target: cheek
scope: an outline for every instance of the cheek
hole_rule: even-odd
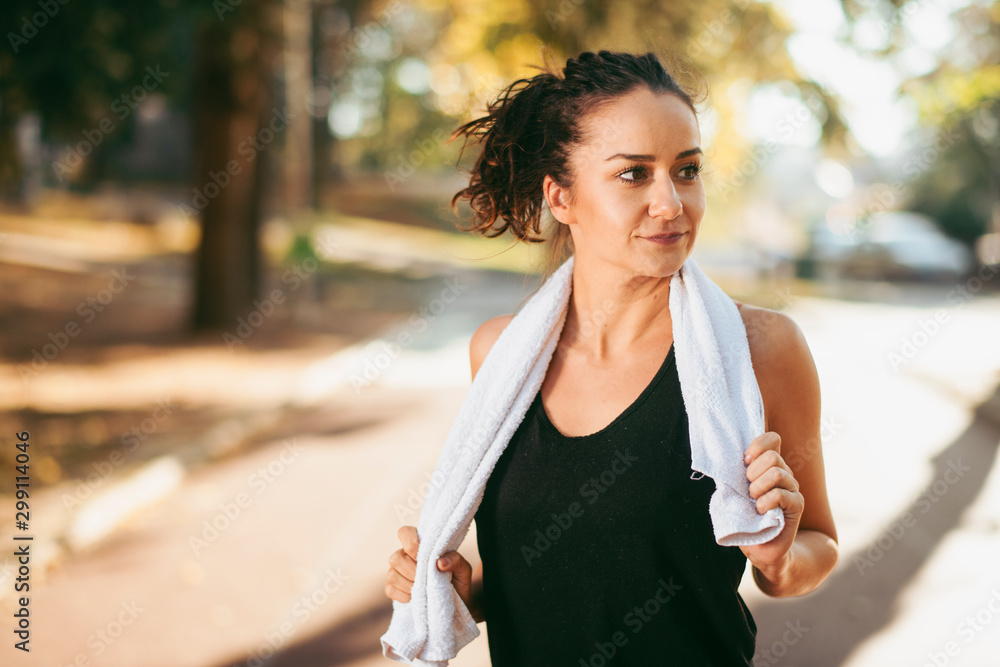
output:
[[[700,218],[704,214],[706,207],[706,200],[705,193],[703,188],[692,189],[692,191],[682,198],[682,202],[685,208],[691,214],[696,214]]]
[[[628,227],[633,225],[636,217],[645,215],[648,208],[648,203],[644,197],[640,188],[635,188],[615,183],[601,187],[596,187],[592,190],[591,199],[594,203],[595,209],[600,211],[607,224],[618,227]]]
[[[637,205],[637,198],[616,183],[596,179],[587,181],[581,181],[575,205],[578,220],[585,226],[590,228],[609,229],[624,227]]]
[[[623,239],[631,234],[648,216],[648,205],[639,197],[626,192],[616,192],[608,195],[599,201],[599,218],[601,227],[616,238]]]

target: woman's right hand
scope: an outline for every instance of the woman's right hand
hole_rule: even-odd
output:
[[[399,529],[398,534],[402,547],[391,554],[389,558],[390,567],[386,579],[385,593],[388,598],[406,603],[410,601],[410,594],[415,577],[417,552],[419,544],[418,534],[415,526],[406,525]],[[473,603],[473,567],[457,550],[446,552],[438,561],[437,566],[440,571],[452,571],[452,584],[477,623],[482,621],[478,604]]]

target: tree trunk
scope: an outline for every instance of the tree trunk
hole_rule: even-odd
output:
[[[291,217],[314,206],[312,182],[313,174],[313,123],[309,109],[313,96],[313,60],[312,31],[313,9],[311,0],[285,0],[284,18],[285,32],[284,47],[285,103],[291,117],[289,126],[285,133],[285,150],[283,158],[284,196],[284,212]]]
[[[268,26],[268,0],[243,0],[237,12],[201,27],[198,37],[195,125],[195,181],[185,210],[200,212],[202,235],[195,262],[195,288],[192,322],[195,329],[236,330],[238,317],[246,317],[259,293],[261,258],[258,236],[261,221],[265,164],[282,122],[280,110],[273,109],[269,67],[273,59],[274,42]]]
[[[9,93],[0,97],[0,199],[8,204],[19,205],[24,204],[24,171],[17,142],[16,130],[18,118],[10,107]]]

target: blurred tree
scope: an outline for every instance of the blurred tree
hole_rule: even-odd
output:
[[[910,207],[928,214],[937,220],[946,233],[971,244],[992,226],[994,232],[1000,232],[1000,107],[1000,2],[979,0],[953,11],[949,19],[956,33],[946,46],[934,52],[935,63],[922,74],[906,77],[898,93],[917,102],[921,124],[939,135],[927,165],[921,165],[913,184]],[[871,51],[884,57],[894,57],[915,46],[908,30],[908,20],[922,5],[916,0],[883,0],[861,3],[851,0],[843,0],[843,6],[854,25],[873,22],[881,28],[885,45]]]
[[[45,138],[69,142],[48,168],[60,184],[98,179],[101,156],[111,145],[127,138],[136,118],[137,93],[143,96],[153,91],[175,96],[183,90],[185,63],[184,19],[173,12],[168,2],[129,3],[118,0],[97,0],[85,3],[62,3],[55,0],[41,0],[34,2],[8,2],[0,4],[0,25],[3,29],[4,46],[0,50],[0,195],[7,203],[24,201],[24,175],[15,134],[18,122],[28,114],[37,114]],[[150,77],[147,66],[163,74]]]
[[[193,116],[196,139],[192,194],[184,209],[201,220],[202,242],[197,253],[193,324],[198,327],[226,327],[250,309],[259,289],[260,258],[257,239],[270,152],[262,149],[270,141],[286,143],[288,136],[277,137],[293,118],[283,112],[302,102],[287,96],[306,96],[318,158],[312,159],[314,184],[336,173],[328,164],[335,150],[340,161],[383,171],[390,192],[417,170],[444,165],[455,153],[444,142],[456,122],[477,113],[507,82],[535,73],[526,65],[538,62],[541,44],[548,43],[560,57],[586,49],[670,50],[687,57],[712,83],[715,138],[711,166],[723,182],[743,164],[754,143],[738,131],[750,91],[760,82],[785,82],[798,92],[822,126],[824,141],[834,150],[843,150],[847,134],[834,97],[796,72],[784,46],[791,29],[772,4],[742,0],[678,0],[667,4],[645,0],[559,0],[490,2],[486,0],[344,0],[312,0],[309,11],[295,10],[297,36],[309,33],[307,13],[312,17],[312,82],[290,81],[288,62],[281,67],[287,16],[282,0],[159,0],[139,5],[113,0],[60,4],[55,0],[38,0],[33,4],[5,3],[0,13],[12,50],[0,53],[0,153],[0,189],[16,195],[20,178],[12,136],[17,118],[37,111],[47,138],[79,139],[80,129],[98,127],[123,89],[146,76],[145,67],[160,65],[168,74],[156,86]],[[292,55],[307,63],[310,56],[293,47]],[[317,199],[300,191],[297,202]],[[299,124],[295,137],[309,137]]]
[[[261,256],[259,234],[263,213],[263,198],[272,175],[273,151],[265,150],[272,141],[283,145],[281,168],[274,178],[281,183],[281,208],[292,217],[316,205],[318,183],[329,174],[330,134],[326,121],[330,98],[322,93],[330,88],[316,63],[342,36],[314,30],[314,23],[333,9],[332,0],[214,0],[218,20],[203,20],[199,23],[195,91],[196,144],[198,159],[195,171],[195,199],[206,205],[201,210],[202,240],[197,253],[193,323],[196,328],[230,328],[238,317],[248,315],[259,295]],[[349,25],[370,10],[366,0],[346,0],[338,4],[340,23]]]
[[[272,81],[274,66],[282,43],[280,3],[270,0],[246,0],[231,4],[229,0],[215,0],[218,16],[200,21],[197,27],[194,92],[197,103],[194,110],[196,158],[193,195],[188,208],[200,211],[202,236],[196,255],[193,321],[196,328],[230,328],[237,317],[246,315],[259,291],[260,273],[259,234],[262,200],[269,153],[264,150],[289,127],[289,109],[275,108]]]
[[[699,83],[671,53],[685,58],[707,79],[714,94],[709,105],[714,135],[709,163],[712,174],[708,186],[726,187],[756,147],[755,140],[744,133],[746,108],[755,87],[763,83],[778,83],[788,97],[802,100],[801,108],[821,126],[822,140],[830,153],[846,152],[849,133],[834,95],[796,71],[784,43],[792,30],[774,4],[744,0],[678,0],[668,3],[645,0],[508,0],[499,3],[482,0],[416,0],[393,11],[394,2],[385,5],[388,18],[369,32],[371,39],[351,52],[345,74],[338,79],[337,98],[331,117],[338,132],[338,117],[345,119],[340,136],[344,164],[364,170],[382,170],[390,193],[398,191],[418,166],[425,173],[442,166],[450,176],[458,148],[444,143],[457,124],[482,113],[486,103],[511,81],[536,74],[543,45],[550,47],[556,62],[581,51],[603,49],[658,52],[690,86]],[[381,96],[372,102],[365,95],[376,77],[381,81]],[[388,43],[380,48],[376,35],[384,25]],[[728,220],[723,209],[718,217]]]
[[[791,34],[791,27],[775,4],[745,0],[714,0],[662,3],[651,0],[633,0],[625,3],[608,0],[583,3],[570,0],[546,0],[531,5],[540,36],[567,55],[586,49],[595,50],[613,44],[616,49],[657,52],[688,84],[698,85],[687,68],[689,64],[710,83],[716,94],[711,97],[711,106],[719,116],[720,138],[715,164],[724,173],[740,162],[748,147],[748,141],[736,131],[742,124],[739,117],[745,113],[746,94],[740,86],[744,83],[788,82],[797,88],[801,98],[819,102],[813,112],[821,122],[823,143],[833,150],[844,150],[848,132],[835,99],[821,86],[798,73],[784,43]]]
[[[271,27],[282,23],[274,14],[278,0],[165,0],[139,4],[116,0],[66,4],[44,1],[36,3],[4,3],[1,18],[10,48],[0,52],[0,165],[0,188],[6,196],[16,198],[23,194],[21,170],[13,137],[17,119],[29,113],[37,113],[46,139],[70,141],[51,167],[58,182],[79,182],[81,168],[94,174],[84,182],[95,182],[102,174],[93,172],[99,156],[111,144],[127,139],[141,101],[152,91],[167,94],[180,109],[193,110],[195,145],[192,196],[181,208],[201,221],[202,241],[197,253],[193,319],[195,327],[230,325],[238,315],[245,314],[257,293],[259,258],[257,238],[262,192],[261,122],[271,113],[273,63],[280,40]]]
[[[19,157],[16,127],[30,113],[38,116],[43,136],[48,142],[67,141],[66,147],[47,169],[60,185],[88,187],[104,177],[102,156],[112,145],[129,140],[140,101],[153,92],[168,96],[174,106],[191,116],[195,132],[191,192],[180,208],[201,222],[202,239],[196,254],[192,324],[197,328],[228,327],[248,312],[258,294],[260,267],[259,230],[270,151],[263,150],[272,142],[284,144],[282,133],[297,115],[292,167],[284,183],[285,203],[295,207],[310,206],[310,116],[296,110],[311,103],[311,43],[312,1],[294,0],[294,12],[285,13],[282,0],[161,0],[136,4],[118,0],[65,3],[51,0],[0,5],[0,20],[8,46],[0,51],[0,196],[8,202],[24,202],[25,171]],[[290,44],[283,73],[280,67],[288,15],[295,17],[293,40],[305,40],[305,44]],[[366,4],[357,0],[345,3],[354,12]],[[289,94],[297,106],[295,111],[288,110]],[[295,84],[290,91],[280,89],[280,83]],[[296,79],[295,67],[305,70]]]

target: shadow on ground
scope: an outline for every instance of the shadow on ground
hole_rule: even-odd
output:
[[[253,661],[243,658],[232,662],[220,663],[215,667],[247,667],[252,664],[261,667],[330,667],[349,664],[367,657],[381,655],[380,638],[388,628],[392,612],[391,601],[385,600],[375,602],[366,608],[358,610],[350,617],[318,634],[279,651],[266,661]]]
[[[841,553],[837,570],[815,592],[800,598],[767,600],[752,611],[758,627],[756,664],[808,665],[812,667],[832,667],[843,664],[855,648],[891,623],[896,613],[898,596],[929,559],[938,545],[958,523],[961,515],[978,496],[994,464],[1000,439],[1000,424],[997,420],[1000,392],[999,386],[993,396],[977,409],[976,417],[966,430],[932,460],[934,471],[932,479],[903,512],[890,521],[875,540],[857,553]],[[800,624],[801,639],[787,635],[795,644],[786,644],[783,636],[789,628],[785,623]]]

